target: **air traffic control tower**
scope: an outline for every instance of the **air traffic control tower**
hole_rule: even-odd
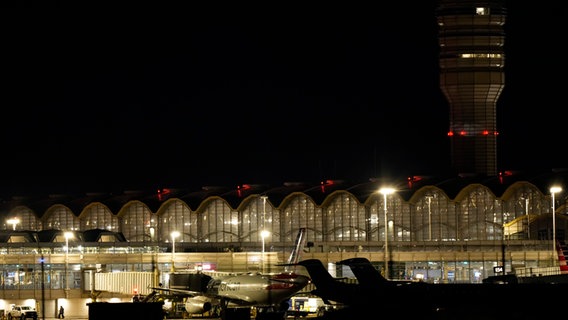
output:
[[[454,172],[460,175],[482,175],[493,176],[497,175],[497,142],[496,105],[505,84],[504,66],[505,62],[504,45],[505,38],[504,27],[506,16],[506,9],[503,1],[439,0],[436,12],[439,43],[440,87],[449,103],[450,113],[449,135],[451,147],[451,161]]]

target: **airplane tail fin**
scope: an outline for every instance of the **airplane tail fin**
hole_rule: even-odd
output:
[[[308,259],[297,262],[297,264],[305,267],[309,274],[312,283],[314,284],[315,288],[312,292],[312,294],[316,295],[323,299],[328,304],[332,301],[339,303],[347,304],[358,303],[356,300],[357,294],[356,294],[359,290],[357,285],[341,281],[331,275],[321,261],[317,259]]]
[[[374,267],[368,259],[359,257],[355,257],[357,258],[352,258],[343,260],[337,263],[349,266],[351,270],[360,283],[364,286],[376,287],[376,286],[387,283],[389,281],[382,276],[380,272]]]
[[[297,235],[294,248],[291,253],[287,262],[285,265],[285,271],[287,272],[291,272],[295,271],[297,263],[298,263],[306,241],[306,228],[300,228]]]
[[[323,286],[325,287],[330,284],[336,281],[332,276],[326,269],[321,261],[317,259],[308,259],[297,262],[297,265],[300,265],[306,268],[315,286]]]

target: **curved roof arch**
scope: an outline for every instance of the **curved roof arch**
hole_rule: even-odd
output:
[[[160,206],[156,212],[156,216],[161,216],[167,212],[170,206],[179,203],[183,206],[187,208],[189,212],[193,213],[193,212],[187,203],[181,199],[176,197],[172,197],[163,202]]]
[[[128,210],[131,206],[139,204],[150,212],[152,212],[151,208],[145,203],[139,200],[130,200],[123,206],[121,208],[119,212],[115,214],[117,217],[121,217],[128,213]]]
[[[239,211],[241,211],[243,210],[253,202],[258,200],[262,200],[262,195],[260,194],[251,194],[242,199],[242,200],[235,209]],[[266,203],[268,206],[270,203],[270,201],[268,197]]]
[[[285,207],[296,198],[303,198],[307,199],[313,203],[315,205],[313,206],[319,207],[315,201],[309,196],[306,194],[302,192],[292,192],[292,193],[286,196],[280,204],[279,209],[281,209]]]
[[[408,202],[412,204],[415,204],[430,194],[442,195],[449,200],[450,200],[449,196],[443,190],[436,186],[432,185],[428,185],[422,187],[415,192],[414,193],[411,197]]]
[[[82,209],[78,216],[79,218],[83,218],[89,213],[89,209],[93,207],[100,206],[104,207],[107,210],[112,213],[112,212],[109,207],[104,204],[105,203],[100,202],[96,201],[98,202],[92,202],[88,204],[84,207]]]
[[[60,204],[58,203],[50,206],[45,212],[44,216],[47,218],[54,212],[61,208],[67,213],[72,215],[75,218],[77,218],[77,216],[69,207],[64,204]]]
[[[335,190],[324,199],[320,206],[324,207],[327,206],[337,198],[343,195],[347,195],[349,197],[353,199],[357,202],[357,204],[361,205],[364,203],[361,203],[357,197],[350,192],[345,190]]]
[[[491,189],[484,185],[479,183],[472,183],[474,184],[470,184],[463,188],[461,190],[456,196],[453,200],[453,201],[460,202],[464,200],[471,192],[477,189],[483,189],[493,195],[493,197],[498,198],[493,192]]]
[[[219,196],[210,196],[203,200],[201,203],[194,212],[200,214],[198,213],[202,213],[208,208],[209,204],[215,201],[220,201],[223,203],[232,210],[236,210],[235,208],[231,207],[230,203],[226,201],[223,197]]]
[[[537,187],[533,184],[527,181],[517,181],[509,186],[502,195],[501,198],[503,200],[507,200],[515,196],[515,192],[519,189],[524,188],[528,188],[538,192],[542,195],[542,191]]]

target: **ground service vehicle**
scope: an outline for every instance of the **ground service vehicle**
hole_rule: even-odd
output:
[[[38,314],[34,307],[29,306],[17,305],[12,305],[12,309],[8,311],[8,315],[7,316],[8,320],[19,320],[32,319],[37,320],[38,318]]]
[[[317,316],[319,317],[323,316],[327,307],[324,301],[320,297],[312,296],[293,296],[290,300],[290,307],[286,314],[289,316],[302,317],[306,317],[309,315]]]

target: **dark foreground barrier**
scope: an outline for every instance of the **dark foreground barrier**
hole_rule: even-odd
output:
[[[89,308],[88,317],[89,320],[120,320],[131,319],[158,320],[164,319],[163,302],[132,303],[132,302],[117,303],[97,302],[87,304]]]

